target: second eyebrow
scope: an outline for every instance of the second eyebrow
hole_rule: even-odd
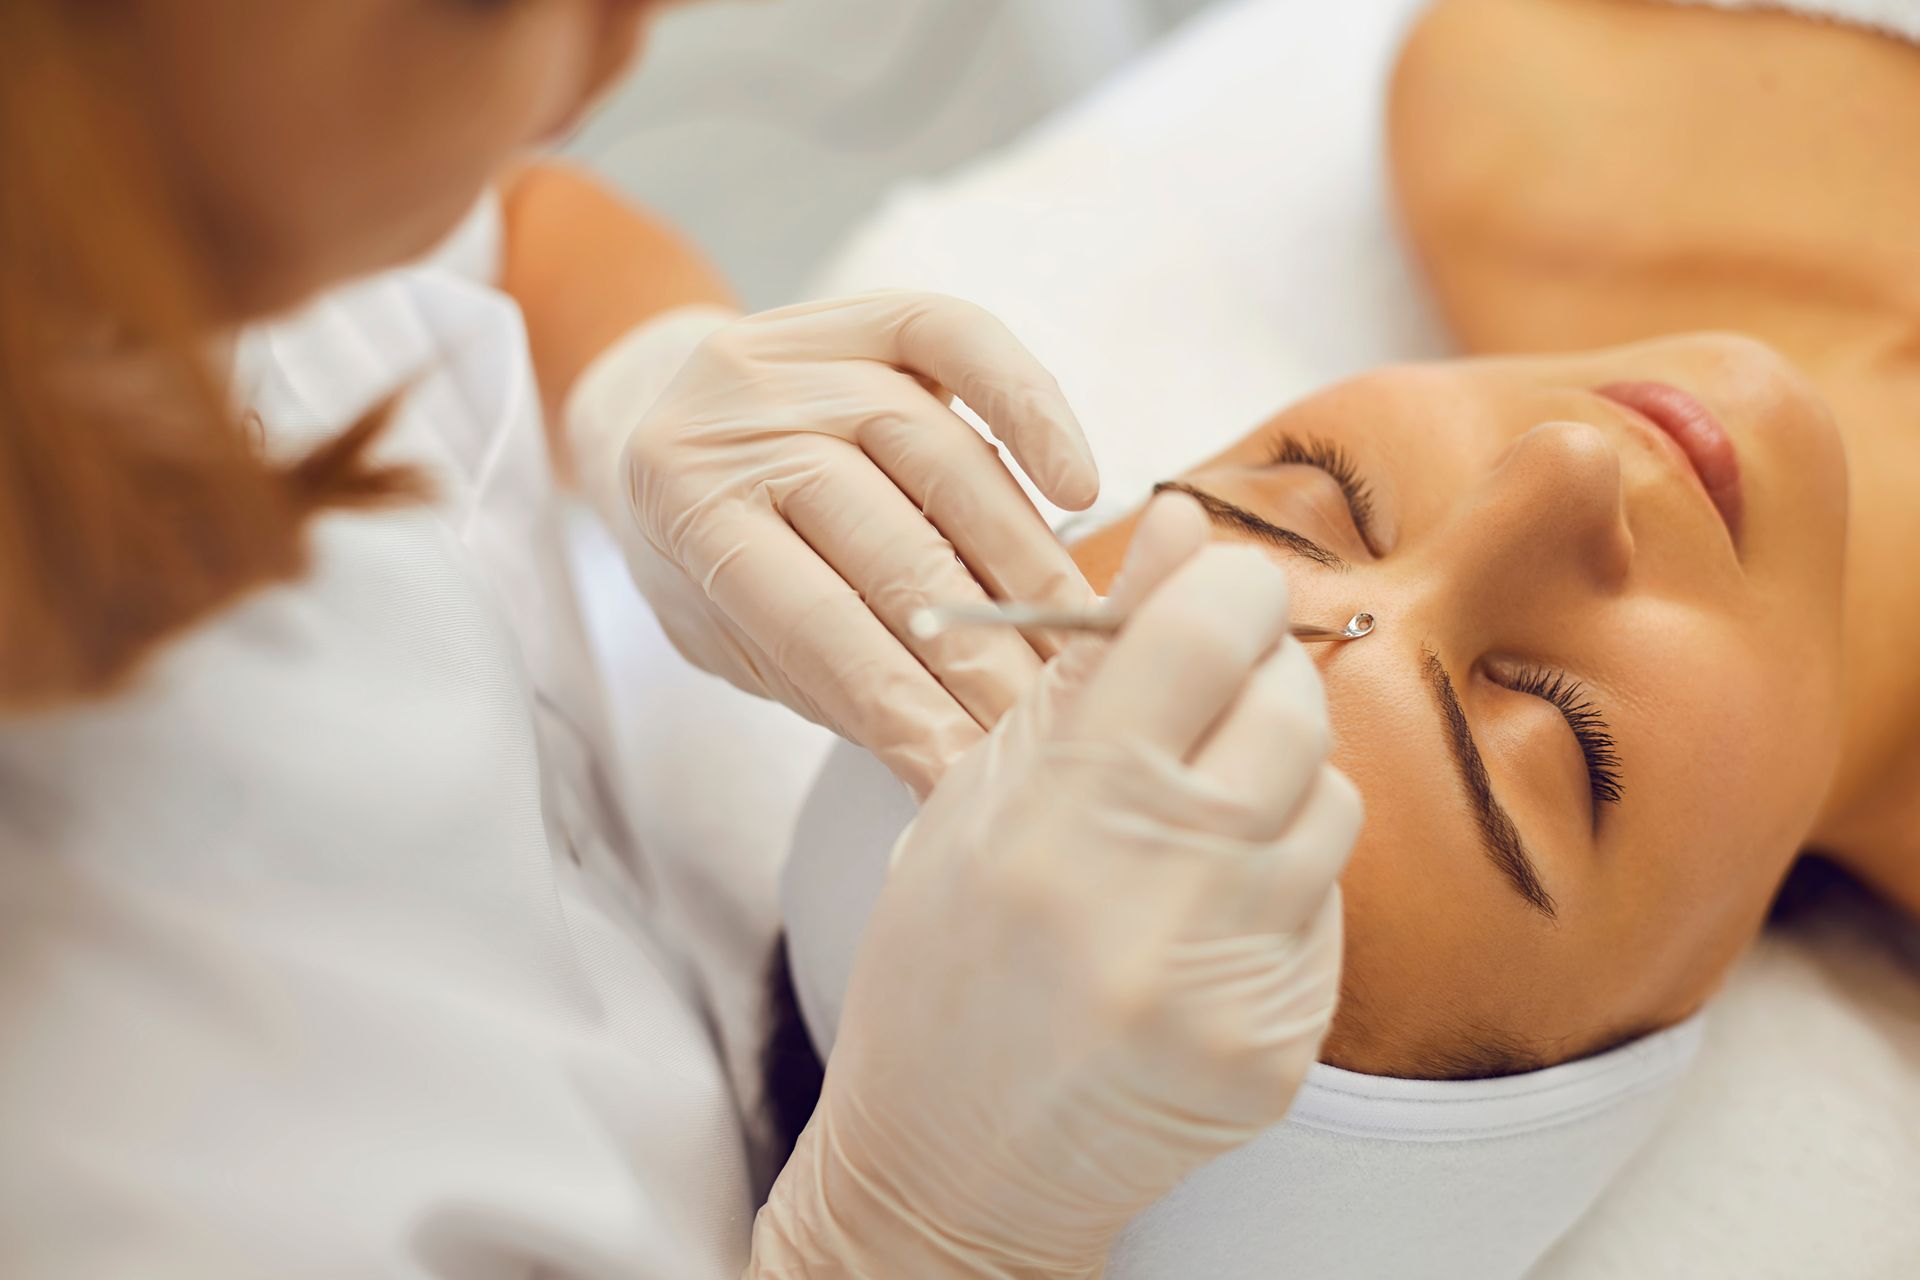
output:
[[[1343,558],[1312,540],[1267,520],[1259,514],[1181,481],[1166,481],[1154,485],[1153,494],[1171,491],[1185,494],[1197,500],[1213,522],[1282,547],[1318,564],[1344,571],[1350,566]]]
[[[1447,731],[1449,747],[1471,802],[1489,860],[1527,901],[1550,919],[1558,920],[1555,901],[1542,882],[1537,868],[1509,814],[1494,795],[1487,769],[1471,733],[1470,724],[1443,663],[1430,648],[1423,653],[1423,673],[1433,693]]]

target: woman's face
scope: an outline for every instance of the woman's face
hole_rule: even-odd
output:
[[[566,130],[595,95],[635,57],[653,0],[127,0],[123,32],[138,52],[140,107],[156,133],[192,226],[210,254],[232,309],[249,315],[283,307],[325,285],[419,255],[447,233],[516,151]]]
[[[1363,608],[1379,620],[1368,639],[1318,649],[1336,730],[1335,762],[1361,787],[1369,816],[1343,882],[1349,921],[1345,997],[1326,1056],[1344,1067],[1383,1074],[1481,1075],[1575,1057],[1694,1010],[1758,927],[1775,884],[1813,823],[1838,751],[1838,619],[1847,512],[1842,444],[1818,396],[1770,350],[1741,338],[1689,336],[1574,357],[1485,360],[1385,370],[1337,386],[1284,412],[1235,447],[1179,478],[1208,504],[1223,537],[1265,542],[1290,570],[1297,619],[1338,625]],[[1076,552],[1096,584],[1109,577],[1130,535],[1130,522],[1090,537]],[[1719,421],[1738,465],[1734,484],[1700,406]]]

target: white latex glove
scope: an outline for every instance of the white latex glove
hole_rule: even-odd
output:
[[[672,314],[618,342],[583,375],[567,406],[569,440],[583,483],[625,550],[631,570],[673,643],[687,659],[750,692],[773,697],[869,749],[921,794],[1037,679],[1043,656],[1016,632],[958,628],[928,641],[911,637],[907,620],[925,603],[1005,597],[1080,605],[1093,597],[1081,574],[992,446],[948,407],[950,389],[980,415],[1049,500],[1074,510],[1091,504],[1099,487],[1091,452],[1056,383],[1002,324],[974,305],[930,294],[896,293],[784,309],[734,321],[710,307]]]
[[[1164,578],[1114,642],[1077,641],[988,739],[956,763],[903,837],[859,954],[819,1107],[756,1225],[754,1276],[1081,1276],[1097,1275],[1119,1230],[1189,1172],[1281,1120],[1318,1050],[1336,1002],[1342,938],[1337,878],[1361,823],[1358,793],[1325,760],[1330,735],[1318,673],[1287,628],[1287,592],[1282,572],[1250,547],[1207,547],[1205,518],[1189,499],[1166,496],[1147,512],[1114,597],[1126,604]]]

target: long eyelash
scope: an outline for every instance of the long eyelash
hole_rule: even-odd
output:
[[[1586,696],[1582,685],[1565,674],[1541,668],[1531,668],[1521,672],[1510,687],[1519,692],[1542,698],[1558,708],[1574,733],[1586,761],[1595,804],[1619,804],[1623,791],[1621,776],[1622,762],[1609,728],[1598,710]]]
[[[1267,465],[1307,465],[1325,471],[1341,489],[1358,531],[1371,548],[1373,542],[1373,499],[1370,487],[1360,475],[1351,457],[1341,445],[1323,438],[1281,435],[1271,443]]]

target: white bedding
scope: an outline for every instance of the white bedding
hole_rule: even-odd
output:
[[[999,312],[1059,375],[1095,441],[1111,509],[1315,385],[1371,365],[1445,352],[1395,241],[1382,173],[1378,104],[1398,32],[1418,0],[1315,5],[1304,0],[1244,0],[1221,5],[1150,61],[1013,149],[942,182],[899,193],[817,283],[820,294],[907,285],[962,293]],[[1852,901],[1764,938],[1737,972],[1709,1022],[1707,1047],[1668,1127],[1593,1214],[1536,1274],[1555,1280],[1643,1280],[1647,1277],[1920,1277],[1920,933],[1889,914]]]

